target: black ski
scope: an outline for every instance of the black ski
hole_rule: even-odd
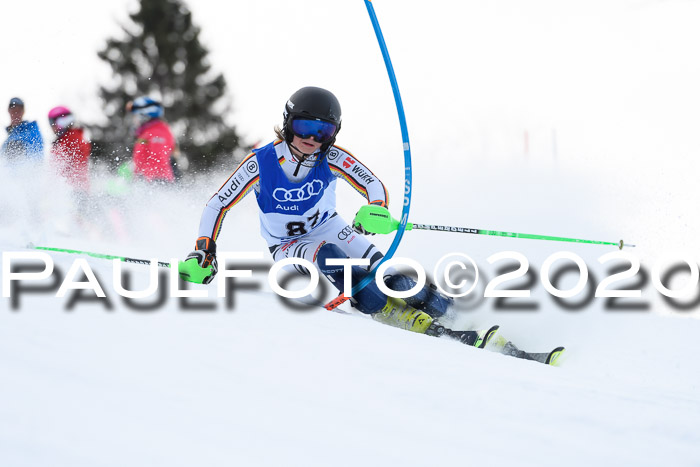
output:
[[[450,329],[437,322],[433,322],[430,327],[426,330],[425,334],[437,337],[446,336],[450,337],[466,345],[473,346],[479,348],[483,348],[488,344],[499,328],[498,324],[493,326],[487,330],[475,331],[458,331]]]
[[[566,349],[563,347],[557,347],[550,352],[538,353],[526,352],[521,350],[512,343],[504,338],[499,336],[499,338],[495,344],[500,348],[500,353],[518,358],[535,361],[549,365],[556,365],[559,358]]]

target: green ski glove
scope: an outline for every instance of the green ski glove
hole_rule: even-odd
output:
[[[214,278],[218,270],[218,263],[216,257],[216,244],[210,237],[200,237],[196,243],[196,250],[190,253],[185,260],[178,263],[178,270],[181,278],[186,281],[201,284],[209,284]]]
[[[382,234],[388,234],[396,230],[399,226],[399,222],[393,218],[387,208],[377,205],[363,205],[357,213],[353,222],[353,229],[359,233],[367,235]]]

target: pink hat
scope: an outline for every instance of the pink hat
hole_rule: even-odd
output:
[[[49,120],[54,120],[59,117],[65,115],[70,115],[71,111],[67,108],[63,106],[59,106],[55,107],[49,111],[48,116]]]
[[[75,121],[74,117],[69,109],[63,106],[58,106],[50,110],[48,116],[49,122],[53,129],[59,133],[61,133],[70,127]]]

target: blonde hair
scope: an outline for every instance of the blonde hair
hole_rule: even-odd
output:
[[[280,126],[275,126],[274,129],[276,135],[278,139],[285,141],[286,139],[284,130],[279,127]]]

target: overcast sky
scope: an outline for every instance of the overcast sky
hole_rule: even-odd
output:
[[[439,149],[461,144],[470,153],[506,158],[525,151],[524,131],[528,131],[530,157],[554,157],[651,165],[661,157],[698,158],[700,118],[700,27],[700,2],[693,0],[585,0],[480,0],[459,1],[375,0],[374,5],[392,57],[404,101],[412,142]],[[272,139],[272,127],[279,122],[284,101],[296,89],[307,84],[327,87],[339,96],[345,115],[340,143],[354,149],[400,150],[400,132],[389,83],[363,1],[281,0],[233,1],[193,0],[188,3],[211,55],[212,66],[227,77],[234,112],[230,117],[249,141]],[[133,0],[75,0],[70,3],[40,0],[4,2],[0,44],[4,63],[0,86],[0,102],[17,95],[25,99],[28,119],[38,119],[47,137],[46,113],[54,105],[68,105],[82,120],[92,120],[101,114],[96,86],[109,80],[110,71],[95,55],[107,38],[119,34],[119,25],[138,4]],[[0,119],[4,126],[10,118],[5,113]]]

